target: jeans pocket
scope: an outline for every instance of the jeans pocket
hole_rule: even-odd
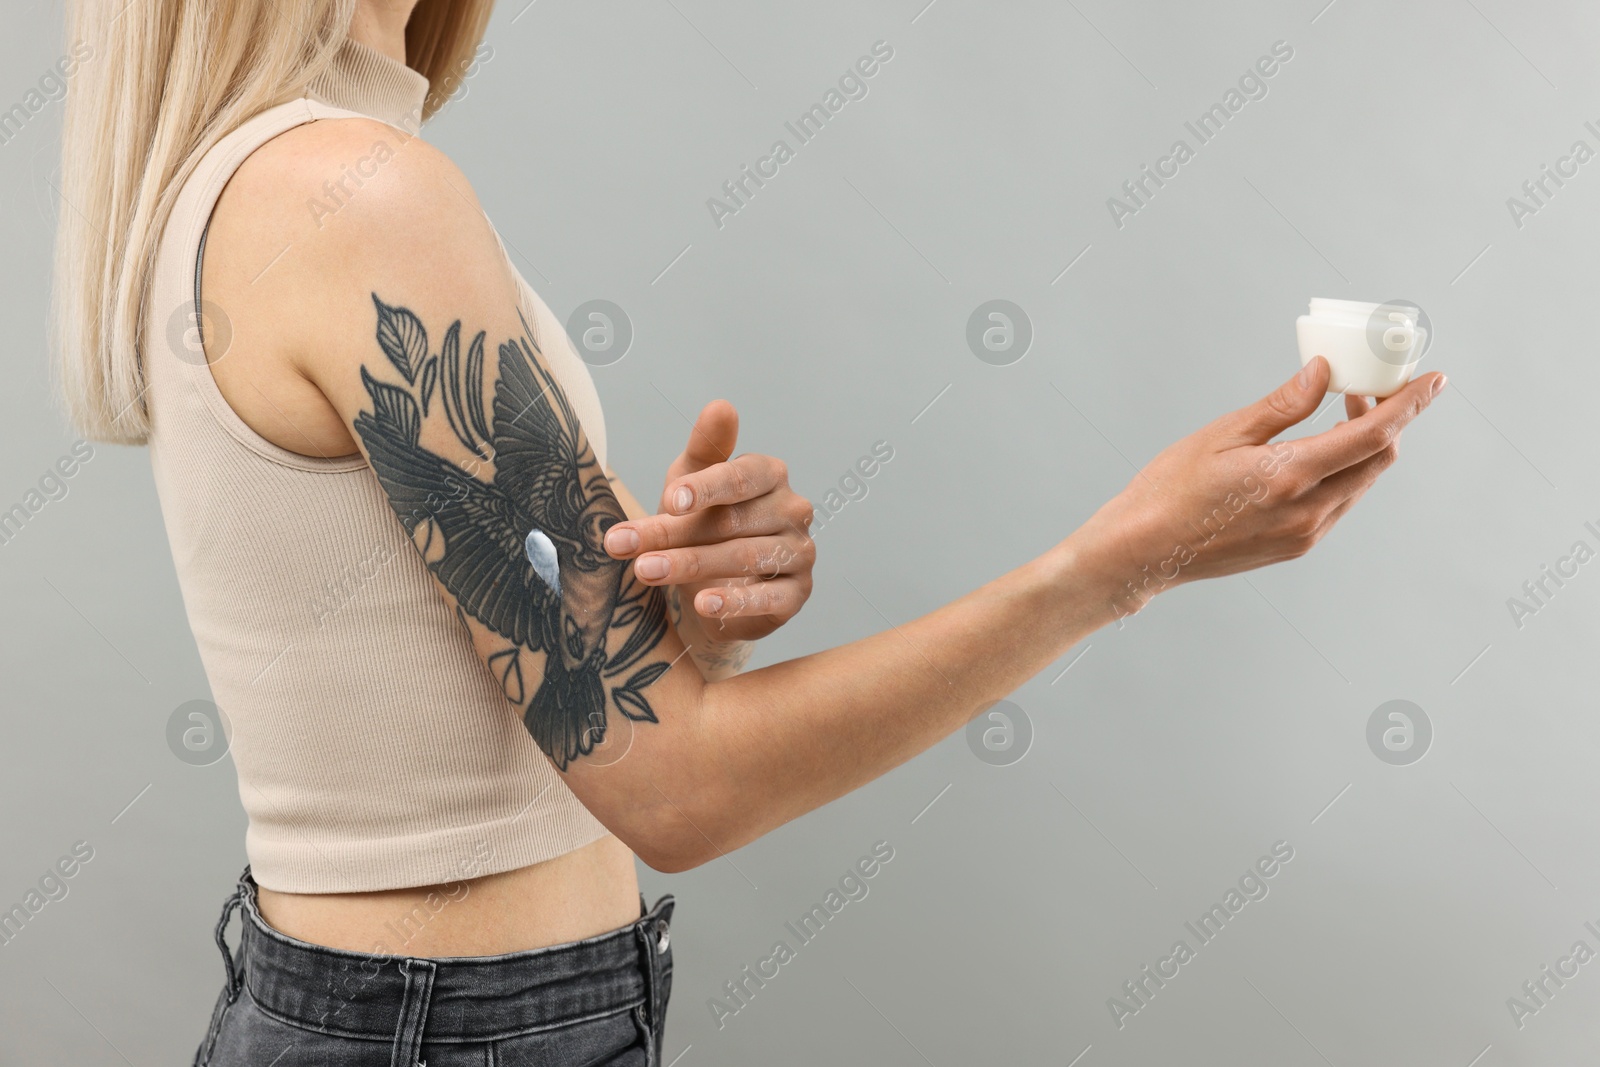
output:
[[[494,1062],[502,1064],[537,1064],[552,1067],[657,1067],[653,1038],[646,1023],[641,1005],[602,1016],[532,1033],[494,1041]]]
[[[382,1039],[345,1037],[268,1014],[246,989],[225,1012],[210,1058],[208,1067],[392,1067],[396,1042],[392,1037]],[[459,1065],[465,1059],[457,1051],[473,1046],[446,1046],[446,1055],[420,1057],[436,1064]],[[470,1061],[480,1065],[485,1062],[481,1052]]]

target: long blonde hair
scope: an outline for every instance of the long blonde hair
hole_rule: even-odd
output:
[[[70,0],[67,21],[75,55],[86,56],[74,71],[65,112],[52,310],[52,350],[58,391],[73,425],[88,439],[142,445],[150,428],[138,351],[146,316],[146,295],[161,235],[183,182],[204,153],[224,136],[261,111],[296,97],[330,64],[347,35],[357,0]],[[424,119],[446,102],[486,28],[493,0],[420,0],[406,28],[408,63],[431,81]]]

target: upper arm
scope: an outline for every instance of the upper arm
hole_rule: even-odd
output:
[[[288,357],[338,412],[444,597],[470,631],[474,646],[537,742],[596,816],[648,860],[651,820],[638,814],[661,806],[657,778],[665,781],[683,732],[660,726],[694,707],[705,682],[691,664],[673,670],[685,649],[669,621],[662,591],[634,580],[631,562],[612,560],[602,546],[604,531],[627,515],[524,317],[515,277],[461,173],[434,149],[416,141],[397,154],[324,227],[288,234],[301,253],[264,296],[287,321]],[[319,175],[366,141],[362,130],[347,145],[325,132],[281,177],[292,193],[316,188]]]
[[[614,470],[607,470],[606,474],[612,490],[621,505],[626,516],[630,520],[646,518],[651,514],[624,484]]]

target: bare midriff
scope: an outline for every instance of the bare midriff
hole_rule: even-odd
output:
[[[622,927],[639,918],[639,893],[633,853],[610,834],[584,847],[540,864],[440,885],[360,893],[302,894],[259,889],[261,916],[277,931],[309,943],[357,952],[422,957],[496,955],[576,941]]]

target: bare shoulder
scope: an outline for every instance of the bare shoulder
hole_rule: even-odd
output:
[[[258,148],[238,169],[231,185],[259,205],[300,215],[300,224],[317,232],[339,232],[335,224],[347,215],[358,220],[375,218],[385,211],[411,214],[429,205],[443,191],[459,206],[479,210],[467,176],[443,153],[421,138],[374,119],[351,118],[319,120],[296,126]]]
[[[461,317],[478,308],[497,319],[516,318],[516,285],[501,248],[465,174],[446,155],[423,140],[375,119],[322,119],[293,128],[257,149],[237,170],[214,211],[204,281],[241,328],[310,381],[322,384],[371,351],[374,298]]]
[[[315,278],[316,271],[350,266],[363,250],[377,257],[429,248],[442,239],[464,250],[493,237],[467,176],[443,153],[419,137],[371,118],[320,119],[295,127],[259,147],[237,169],[216,208],[212,225],[225,231],[240,246],[274,254],[286,247],[295,254],[283,272],[273,272],[286,283]]]

